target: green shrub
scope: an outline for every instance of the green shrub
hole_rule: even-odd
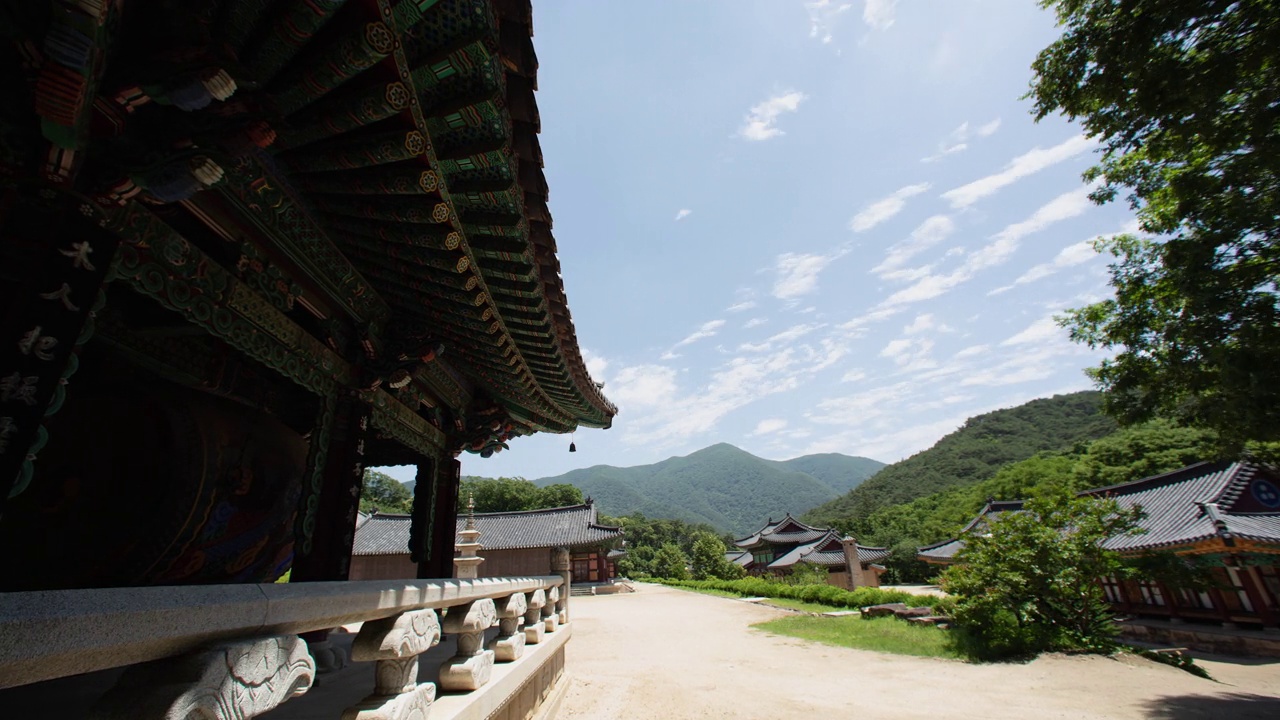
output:
[[[732,593],[745,597],[785,598],[837,607],[856,609],[872,605],[891,603],[902,603],[915,606],[928,603],[931,607],[943,602],[945,598],[917,596],[904,592],[865,587],[850,591],[830,585],[815,585],[797,586],[755,577],[736,580],[657,580],[663,584],[700,590],[713,590]]]

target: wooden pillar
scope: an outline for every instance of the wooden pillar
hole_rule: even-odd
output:
[[[438,461],[430,458],[424,458],[417,465],[415,480],[409,537],[409,546],[410,560],[417,565],[417,578],[431,578],[433,570],[427,561],[432,557],[434,517],[436,512],[439,492],[438,473],[440,465]]]
[[[460,478],[460,463],[455,459],[446,456],[436,466],[434,511],[431,516],[430,532],[430,551],[419,563],[418,577],[423,578],[453,578],[453,560],[456,537],[457,508]]]
[[[317,429],[313,431],[311,461],[314,465],[308,468],[308,478],[319,492],[314,497],[314,521],[307,529],[305,517],[299,544],[295,544],[295,556],[290,582],[348,580],[353,539],[364,475],[364,447],[369,428],[369,407],[343,390],[339,395],[325,401],[333,405],[327,444],[321,432],[327,410],[322,408]]]
[[[69,377],[78,365],[73,353],[92,334],[94,308],[100,304],[102,288],[119,243],[115,236],[91,224],[87,217],[95,214],[91,206],[85,215],[71,208],[54,208],[34,197],[9,192],[0,197],[0,242],[22,261],[21,267],[11,268],[17,281],[4,291],[9,300],[0,317],[0,517],[8,497],[20,493],[32,477],[35,455],[48,437],[42,423],[62,405]]]

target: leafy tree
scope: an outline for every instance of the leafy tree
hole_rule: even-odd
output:
[[[1076,473],[1083,486],[1091,488],[1118,484],[1169,471],[1200,461],[1214,459],[1217,455],[1213,434],[1205,430],[1178,426],[1169,420],[1157,419],[1139,426],[1127,428],[1091,444],[1076,466]]]
[[[1114,298],[1072,311],[1063,319],[1074,340],[1116,353],[1089,372],[1106,394],[1105,409],[1126,425],[1161,415],[1215,431],[1226,448],[1236,452],[1248,441],[1280,441],[1280,301],[1275,280],[1280,274],[1280,130],[1276,105],[1280,68],[1275,49],[1280,46],[1280,3],[1268,0],[1042,0],[1043,6],[1054,8],[1065,33],[1036,57],[1030,93],[1037,118],[1059,113],[1079,121],[1102,145],[1102,160],[1084,178],[1098,184],[1091,197],[1103,204],[1126,192],[1143,230],[1160,238],[1143,240],[1126,234],[1097,242],[1100,251],[1112,254],[1111,276]]]
[[[786,576],[784,580],[787,584],[796,585],[823,585],[828,584],[829,572],[827,567],[803,562],[795,564],[790,574]]]
[[[651,577],[655,576],[654,567],[654,560],[658,550],[648,546],[629,547],[626,555],[618,561],[617,566],[619,575],[634,579]]]
[[[689,559],[679,547],[673,544],[666,544],[657,550],[654,556],[652,566],[652,576],[676,580],[690,580],[690,574],[688,569]]]
[[[466,512],[469,496],[474,498],[476,512],[504,512],[528,510],[581,504],[584,500],[581,490],[569,484],[556,484],[541,488],[525,478],[486,478],[469,476],[463,478],[458,499],[458,512]]]
[[[360,510],[367,513],[376,510],[383,513],[410,513],[412,508],[412,494],[403,484],[384,473],[372,470],[365,470],[363,486],[359,504]]]
[[[1092,497],[1078,498],[1062,487],[1028,500],[1023,513],[1011,513],[991,523],[988,534],[973,534],[957,558],[959,562],[942,575],[942,588],[956,597],[955,622],[961,649],[980,659],[996,659],[1056,650],[1110,651],[1116,631],[1099,579],[1124,573],[1126,568],[1117,554],[1102,547],[1103,538],[1133,533],[1141,511],[1121,508],[1114,500]]]
[[[744,576],[745,572],[741,567],[730,562],[725,559],[726,547],[720,538],[709,532],[699,531],[694,534],[689,555],[693,578],[697,580],[718,579],[729,580]]]
[[[693,579],[702,580],[719,577],[717,572],[724,561],[725,546],[715,535],[708,533],[699,533],[693,541],[689,557],[691,566]]]
[[[573,485],[561,483],[550,485],[540,488],[536,499],[537,507],[542,508],[562,507],[582,504],[585,500],[582,491]]]

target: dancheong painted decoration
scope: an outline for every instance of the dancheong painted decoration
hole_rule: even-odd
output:
[[[423,578],[451,575],[459,452],[492,455],[518,435],[609,427],[616,410],[586,372],[567,305],[550,225],[535,93],[537,68],[528,0],[3,0],[0,123],[0,530],[0,590],[264,581],[292,568],[294,581],[346,578],[364,467],[416,464],[418,477],[409,550]]]

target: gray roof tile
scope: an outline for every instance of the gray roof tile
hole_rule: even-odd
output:
[[[481,533],[478,541],[485,549],[500,550],[546,547],[571,547],[604,543],[623,536],[622,529],[597,524],[597,513],[593,504],[536,510],[501,513],[476,513],[475,518],[476,527]],[[352,555],[408,554],[409,515],[373,514],[356,528]],[[458,516],[456,530],[461,531],[465,524],[466,516]]]

